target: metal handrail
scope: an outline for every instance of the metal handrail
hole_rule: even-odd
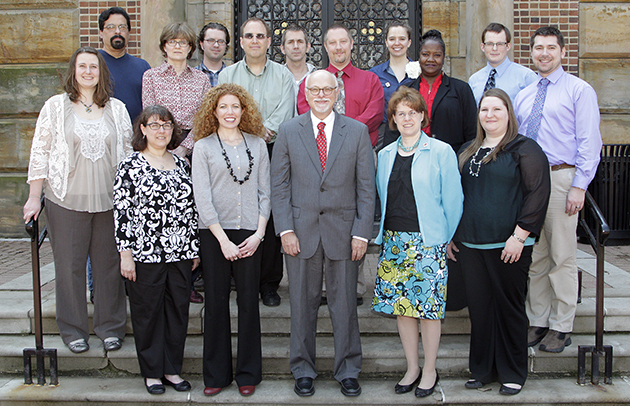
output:
[[[24,368],[24,378],[26,386],[33,384],[32,379],[31,356],[36,356],[37,367],[38,385],[43,385],[46,383],[45,374],[45,357],[50,356],[50,371],[51,385],[58,385],[57,362],[57,349],[44,349],[43,344],[42,313],[40,273],[40,263],[39,250],[47,234],[47,226],[44,226],[43,230],[39,233],[39,221],[33,216],[25,226],[27,232],[30,236],[31,240],[33,279],[34,313],[34,324],[36,348],[26,348],[23,350]],[[45,198],[41,196],[41,204],[40,215],[45,205]]]
[[[599,384],[599,360],[600,356],[605,356],[605,384],[612,384],[612,367],[613,349],[611,345],[603,346],[604,320],[604,268],[605,244],[610,235],[610,228],[600,209],[590,193],[586,190],[585,199],[585,206],[581,213],[579,223],[587,234],[590,243],[596,254],[596,329],[595,346],[578,346],[578,384],[585,384],[586,380],[585,375],[585,357],[587,352],[592,353],[591,374],[591,382],[594,384]],[[585,212],[587,209],[596,221],[595,233],[590,229],[585,218]]]

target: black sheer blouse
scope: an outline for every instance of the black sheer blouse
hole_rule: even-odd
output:
[[[509,238],[517,224],[533,236],[538,236],[544,221],[550,194],[550,167],[546,156],[535,140],[519,135],[497,155],[497,159],[479,167],[473,164],[471,169],[471,158],[463,166],[461,176],[464,195],[464,212],[453,240],[475,244],[485,244],[503,242]],[[461,146],[460,155],[468,146],[470,142]]]
[[[416,232],[420,232],[418,216],[411,177],[411,168],[414,155],[404,157],[397,153],[388,183],[388,197],[384,225],[384,229],[393,231]]]

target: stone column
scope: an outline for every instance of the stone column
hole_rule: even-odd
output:
[[[159,48],[159,39],[162,31],[165,26],[174,22],[182,22],[186,21],[186,0],[141,0],[142,13],[141,22],[142,29],[141,36],[142,49],[141,56],[144,59],[153,67],[159,66],[163,62],[163,57]]]
[[[481,34],[486,26],[492,22],[497,22],[503,24],[513,33],[514,16],[513,2],[508,0],[466,0],[467,6],[466,24],[468,37],[466,46],[467,50],[467,61],[466,68],[468,76],[480,69],[486,64],[486,60],[480,48],[481,40]],[[509,56],[513,60],[512,50]]]

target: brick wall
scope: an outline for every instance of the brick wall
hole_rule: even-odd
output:
[[[129,15],[131,22],[129,41],[127,48],[127,52],[132,55],[140,56],[141,52],[140,45],[140,8],[141,0],[135,1],[79,1],[80,15],[80,46],[90,46],[98,49],[102,48],[102,43],[99,37],[98,22],[98,17],[102,11],[114,6],[119,6],[126,10]]]
[[[563,66],[565,70],[577,76],[579,64],[578,57],[579,21],[579,0],[564,0],[556,1],[544,0],[540,1],[520,0],[514,0],[514,33],[513,37],[514,51],[514,61],[534,69],[531,62],[529,40],[534,31],[541,26],[554,25],[564,34],[567,51],[566,57],[563,61]]]

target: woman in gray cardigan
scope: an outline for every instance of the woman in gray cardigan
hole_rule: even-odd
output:
[[[222,84],[208,92],[195,118],[194,129],[196,143],[193,158],[193,182],[195,198],[199,213],[200,245],[206,297],[204,324],[204,349],[203,372],[206,395],[215,395],[235,379],[243,396],[251,395],[262,379],[261,340],[258,300],[261,249],[259,249],[270,213],[270,177],[267,147],[262,137],[264,130],[261,116],[252,97],[240,86],[233,84]],[[230,280],[233,275],[236,285],[238,309],[238,342],[236,372],[232,373],[231,336],[229,306]]]

